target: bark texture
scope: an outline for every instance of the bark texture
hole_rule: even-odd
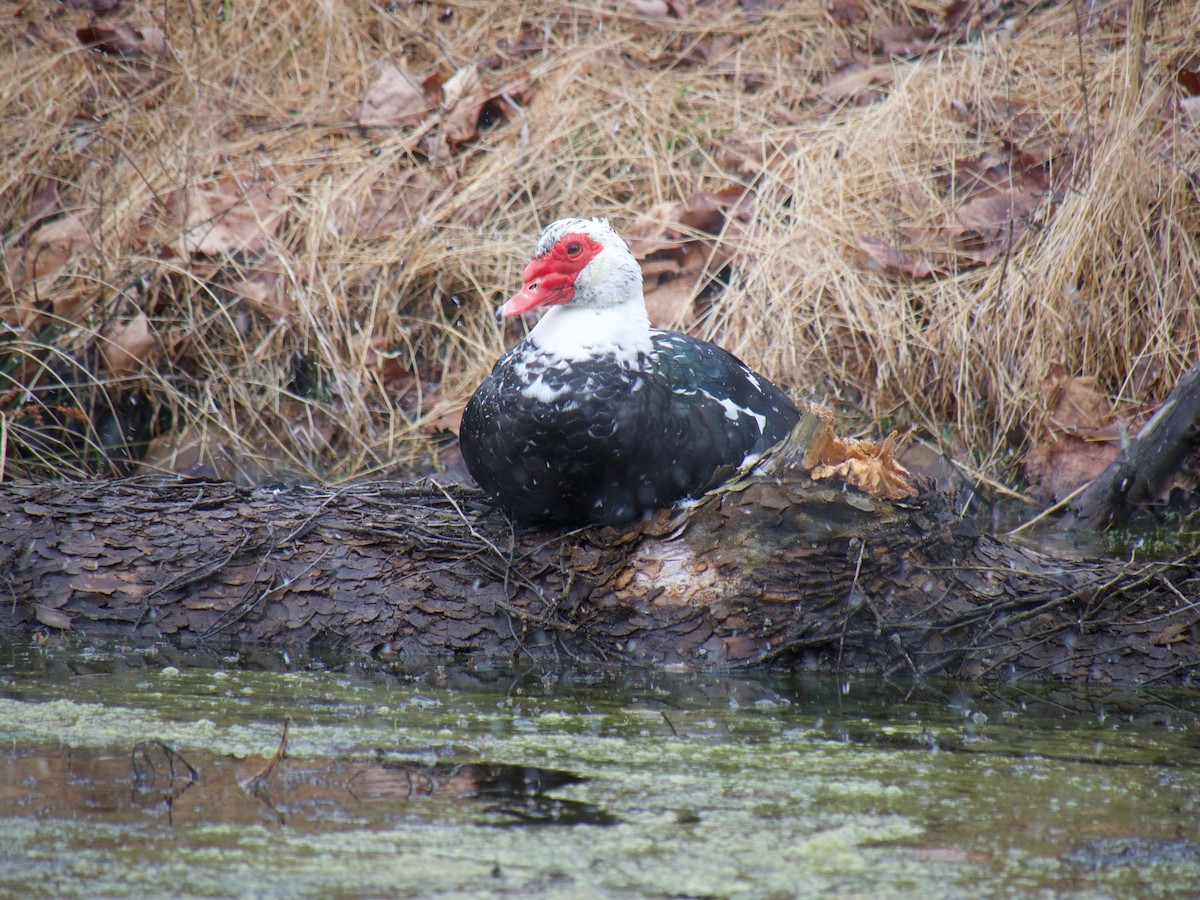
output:
[[[1200,448],[1200,362],[1185,373],[1154,416],[1106,469],[1072,502],[1070,511],[1059,523],[1062,530],[1077,530],[1122,523],[1136,512],[1159,503],[1174,477],[1183,470],[1197,468],[1196,458]]]
[[[1055,559],[981,534],[937,491],[895,504],[785,468],[714,495],[680,521],[661,516],[634,528],[549,532],[518,531],[471,489],[422,483],[247,490],[222,482],[153,479],[95,483],[12,484],[0,486],[0,627],[196,642],[242,642],[331,647],[382,656],[531,657],[541,663],[615,661],[673,667],[732,668],[769,664],[819,669],[943,675],[999,680],[1052,679],[1114,683],[1200,684],[1200,575],[1195,554],[1179,561],[1130,564]]]

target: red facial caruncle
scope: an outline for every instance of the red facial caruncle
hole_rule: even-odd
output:
[[[576,232],[569,232],[558,239],[546,253],[533,259],[524,270],[522,288],[500,308],[500,314],[506,317],[516,315],[540,306],[564,305],[574,297],[578,275],[602,249],[602,245],[589,236]]]

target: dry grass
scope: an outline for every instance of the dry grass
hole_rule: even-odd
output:
[[[490,313],[514,287],[540,226],[563,215],[609,215],[620,230],[654,205],[741,183],[754,191],[753,226],[736,236],[740,255],[729,285],[699,306],[694,324],[800,395],[838,396],[860,408],[871,430],[910,425],[1004,481],[1047,423],[1038,385],[1056,363],[1136,405],[1160,401],[1184,367],[1200,357],[1200,130],[1175,108],[1174,63],[1200,41],[1200,13],[1190,0],[1156,5],[1145,34],[1146,61],[1141,88],[1130,88],[1124,27],[1094,3],[1081,38],[1072,2],[1025,5],[985,23],[971,41],[943,40],[930,52],[892,65],[875,103],[862,91],[831,99],[827,81],[849,47],[869,47],[875,28],[936,19],[937,10],[866,0],[867,20],[844,28],[829,20],[821,0],[786,1],[751,18],[734,0],[694,3],[684,19],[649,20],[614,4],[499,2],[381,5],[320,0],[247,3],[126,3],[112,18],[163,29],[171,52],[151,64],[105,57],[77,43],[88,14],[47,0],[2,9],[0,217],[8,249],[0,339],[1,478],[125,471],[149,439],[152,465],[181,470],[197,463],[249,482],[294,474],[337,481],[420,465],[437,451],[431,433],[468,394],[506,343]],[[994,105],[997,97],[1024,100],[1021,139],[1076,141],[1070,182],[1038,211],[1030,231],[990,262],[917,279],[880,272],[859,248],[859,235],[901,236],[952,222],[955,202],[937,187],[935,173],[1000,146],[961,110]],[[364,129],[355,124],[360,103],[386,63],[403,59],[414,74],[478,64],[496,85],[529,73],[530,90],[454,152],[435,152],[439,116],[405,127]],[[263,245],[234,259],[191,252],[180,240],[194,188],[236,178],[240,195],[262,198]],[[58,184],[58,218],[74,212],[93,241],[31,280],[29,247],[47,220],[29,217],[30,201],[50,182]],[[147,315],[152,341],[132,367],[105,362],[139,313]],[[412,199],[413,216],[378,235],[366,226],[373,197]],[[781,150],[764,167],[734,165],[730,154],[750,141]],[[270,273],[278,308],[238,282]]]

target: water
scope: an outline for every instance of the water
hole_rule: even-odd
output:
[[[1200,696],[1186,693],[1011,689],[774,674],[730,676],[452,666],[373,667],[346,660],[112,646],[0,644],[0,896],[356,897],[361,896],[599,896],[801,897],[833,894],[919,898],[993,896],[1194,897],[1200,884]],[[287,724],[286,755],[272,762]]]

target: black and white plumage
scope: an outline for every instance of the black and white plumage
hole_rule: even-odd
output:
[[[565,219],[547,226],[525,271],[521,290],[501,308],[502,315],[514,315],[539,306],[551,307],[526,338],[503,355],[466,406],[460,431],[462,453],[473,478],[514,518],[530,524],[573,525],[626,522],[684,499],[700,497],[784,438],[799,419],[797,409],[780,389],[716,345],[684,335],[649,328],[639,264],[606,220]]]

